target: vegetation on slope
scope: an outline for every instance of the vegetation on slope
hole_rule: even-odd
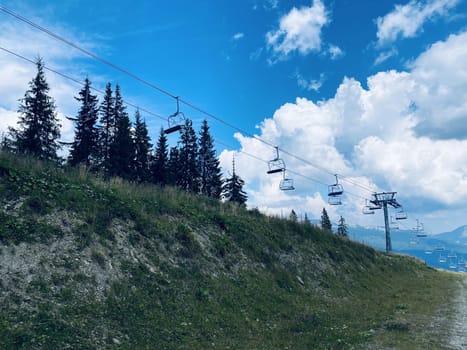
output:
[[[411,258],[380,253],[366,246],[342,239],[316,227],[263,216],[259,212],[168,188],[137,186],[116,181],[102,182],[78,172],[51,167],[26,158],[19,158],[1,153],[0,158],[0,349],[206,349],[344,349],[389,346],[408,349],[429,344],[440,348],[448,335],[429,332],[439,324],[450,320],[445,308],[453,292],[449,287],[454,277],[436,271]]]

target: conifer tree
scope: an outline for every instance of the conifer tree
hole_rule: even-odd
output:
[[[116,85],[115,92],[114,118],[115,124],[115,132],[110,145],[109,156],[109,174],[112,176],[118,176],[130,180],[134,178],[135,152],[131,129],[131,123],[122,99],[119,85]]]
[[[232,176],[224,181],[222,196],[226,201],[235,202],[242,206],[246,206],[247,197],[246,193],[243,191],[244,181],[236,174],[235,169],[235,161],[233,158]]]
[[[306,212],[305,211],[304,218],[304,224],[307,225],[311,225],[311,223]]]
[[[200,175],[200,193],[213,198],[220,198],[222,191],[222,177],[219,160],[217,159],[214,147],[214,140],[209,131],[209,127],[206,120],[204,120],[200,131],[199,144],[199,153]]]
[[[179,185],[181,176],[180,154],[180,150],[176,147],[172,147],[170,150],[167,169],[168,179],[168,184],[173,185]]]
[[[151,181],[157,184],[166,185],[170,183],[169,172],[169,162],[168,151],[167,138],[164,132],[164,128],[161,128],[158,140],[154,154],[152,158],[151,165]]]
[[[10,127],[9,132],[11,139],[8,143],[14,151],[24,154],[29,154],[44,160],[58,160],[57,152],[60,148],[58,141],[60,137],[60,126],[55,109],[55,105],[53,100],[48,94],[49,88],[44,71],[44,65],[42,59],[38,58],[36,63],[37,69],[37,75],[29,82],[29,88],[22,99],[18,111],[20,115],[18,123],[19,125],[18,129]]]
[[[345,222],[345,220],[341,215],[338,223],[337,234],[337,235],[341,237],[348,237],[348,230],[347,226]]]
[[[325,208],[323,208],[321,218],[321,227],[323,230],[332,231],[332,225],[327,212]]]
[[[289,214],[289,219],[294,222],[297,222],[298,221],[298,217],[295,211],[292,208],[290,215]]]
[[[134,169],[136,180],[145,182],[150,180],[150,161],[151,141],[149,136],[147,127],[145,121],[141,119],[140,113],[138,108],[135,114],[134,135],[135,164],[135,169]]]
[[[110,81],[106,86],[104,97],[100,109],[100,123],[101,125],[99,139],[99,153],[98,151],[99,158],[100,168],[104,173],[107,177],[109,175],[110,161],[110,150],[113,140],[115,133],[115,115],[114,111],[115,105],[112,89]]]
[[[186,118],[185,124],[180,133],[180,148],[179,157],[180,165],[179,163],[180,171],[177,185],[181,187],[184,190],[198,193],[199,189],[199,176],[198,147],[196,134],[192,126],[192,121]]]
[[[70,153],[68,159],[68,163],[73,166],[83,163],[88,166],[92,165],[96,159],[98,150],[99,132],[97,125],[98,115],[99,109],[97,96],[91,94],[91,81],[86,77],[84,85],[79,94],[79,96],[74,98],[82,104],[76,118],[68,118],[75,122],[75,135],[73,143],[71,145]]]

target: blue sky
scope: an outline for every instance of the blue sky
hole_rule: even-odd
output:
[[[108,1],[68,0],[40,3],[30,0],[5,0],[0,5],[51,31],[114,64],[216,116],[237,129],[232,128],[182,104],[181,109],[198,126],[205,117],[209,121],[225,173],[230,170],[232,155],[236,157],[238,171],[246,182],[250,205],[272,215],[288,214],[291,209],[317,219],[325,206],[335,222],[342,214],[350,224],[382,225],[382,212],[370,217],[361,214],[361,209],[373,191],[398,191],[397,197],[409,215],[405,228],[412,228],[417,217],[431,233],[446,231],[466,223],[467,199],[467,0],[359,0],[319,0],[297,1],[268,0],[220,1]],[[46,66],[79,80],[88,76],[96,88],[103,89],[106,83],[120,83],[124,99],[161,117],[143,113],[155,141],[165,117],[176,109],[173,99],[93,59],[0,10],[0,46],[29,59],[43,56]],[[18,104],[34,74],[34,65],[0,49],[1,74],[0,89],[0,132],[15,123]],[[73,129],[63,116],[76,114],[77,106],[73,99],[80,87],[76,83],[49,72],[47,77],[63,123],[63,139],[73,138]],[[281,176],[266,175],[267,161],[275,156],[271,145],[277,145],[287,165],[287,176],[294,178],[296,191],[281,192],[278,187]],[[334,181],[334,173],[338,173],[346,190],[342,206],[328,206],[325,185]],[[264,143],[250,136],[256,134]]]

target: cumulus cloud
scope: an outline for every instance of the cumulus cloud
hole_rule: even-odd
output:
[[[0,24],[0,40],[1,44],[0,57],[0,74],[2,78],[0,82],[0,93],[2,97],[0,109],[0,134],[6,134],[9,126],[16,127],[18,116],[19,101],[28,89],[29,83],[37,73],[36,65],[26,60],[34,61],[40,56],[43,60],[45,66],[59,72],[64,73],[79,80],[87,74],[81,71],[84,64],[74,65],[73,61],[82,58],[82,54],[76,50],[70,50],[70,47],[25,24],[21,23],[14,19],[7,19]],[[75,115],[78,109],[77,101],[72,97],[76,95],[81,87],[77,84],[46,69],[45,73],[50,89],[49,94],[54,99],[57,113],[61,127],[62,140],[71,141],[73,137],[73,124],[65,117]],[[91,49],[94,45],[89,41],[79,41],[75,35],[62,28],[50,27],[52,31],[60,33],[74,42],[87,49]],[[39,18],[36,23],[41,23]]]
[[[267,47],[273,51],[275,60],[283,59],[293,52],[297,52],[303,55],[308,54],[313,51],[319,52],[321,49],[321,30],[330,20],[325,7],[321,0],[314,0],[313,5],[309,7],[305,7],[299,8],[293,7],[292,10],[281,18],[279,22],[279,28],[268,32],[266,36]]]
[[[444,16],[454,7],[458,4],[459,0],[429,0],[425,1],[417,0],[412,0],[405,5],[396,5],[393,11],[387,14],[383,17],[376,18],[378,44],[382,45],[396,41],[399,37],[404,38],[410,38],[417,35],[427,21],[431,21],[440,16]]]
[[[339,173],[346,190],[343,207],[328,207],[332,215],[343,215],[349,223],[355,222],[382,223],[380,215],[366,216],[360,215],[365,198],[369,198],[373,190],[398,190],[398,199],[403,203],[424,203],[428,205],[426,212],[419,214],[422,221],[440,231],[445,224],[436,220],[442,211],[450,219],[450,225],[465,224],[465,214],[453,217],[449,210],[467,209],[465,201],[467,197],[467,133],[463,128],[467,121],[467,33],[460,33],[433,45],[411,63],[407,71],[384,71],[368,77],[365,88],[354,78],[344,78],[333,98],[317,102],[299,98],[278,108],[272,117],[264,120],[259,127],[259,137],[269,143],[279,146],[289,174],[296,180],[296,191],[292,194],[281,192],[278,187],[281,175],[266,175],[266,161],[273,158],[273,149],[254,138],[236,135],[241,147],[239,172],[251,186],[250,205],[275,214],[282,208],[311,213],[313,218],[319,218],[320,211],[326,204],[326,185],[333,182],[333,173]],[[260,158],[263,162],[245,155],[248,153]],[[222,153],[221,162],[230,161]],[[289,152],[301,159],[290,156]]]

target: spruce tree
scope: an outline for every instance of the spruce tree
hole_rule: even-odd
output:
[[[235,202],[242,206],[246,206],[247,197],[246,193],[243,191],[244,181],[236,174],[235,169],[235,161],[233,158],[232,176],[225,181],[223,187],[222,197],[227,201],[231,202]]]
[[[198,147],[196,134],[192,126],[192,121],[186,118],[185,124],[180,133],[180,150],[179,157],[180,165],[179,163],[180,171],[177,185],[181,187],[184,190],[198,193],[199,189],[199,176],[200,178],[198,155]]]
[[[289,219],[294,222],[297,222],[298,221],[298,217],[295,211],[292,208],[290,215],[289,214]]]
[[[311,223],[308,217],[307,213],[305,213],[304,216],[304,224],[307,225],[311,225]]]
[[[154,154],[152,158],[151,165],[151,181],[157,184],[166,185],[170,183],[169,172],[169,164],[168,149],[167,138],[164,132],[164,128],[161,128],[158,140]]]
[[[170,150],[167,169],[168,179],[168,184],[170,185],[174,185],[178,186],[180,183],[181,173],[181,169],[180,150],[176,147],[172,147]]]
[[[109,174],[112,176],[117,176],[129,180],[134,179],[135,149],[131,129],[132,126],[121,96],[119,85],[116,85],[115,92],[114,118],[115,124],[115,132],[110,145],[109,156]]]
[[[46,80],[44,69],[44,65],[42,59],[38,58],[36,63],[37,69],[37,74],[29,84],[29,88],[20,102],[19,111],[20,115],[18,123],[19,125],[18,129],[10,127],[9,132],[11,139],[8,143],[15,152],[32,155],[40,159],[49,160],[58,160],[57,152],[60,148],[58,141],[60,137],[60,126],[55,109],[55,105],[53,99],[48,95],[49,91],[49,86]]]
[[[82,104],[76,118],[68,118],[75,122],[75,135],[74,140],[71,146],[68,162],[72,167],[81,163],[87,166],[93,165],[96,159],[98,150],[99,132],[97,125],[98,115],[99,109],[97,96],[91,94],[91,82],[86,77],[84,85],[79,94],[79,96],[74,98]]]
[[[113,140],[115,133],[115,114],[114,112],[115,104],[111,84],[107,83],[103,100],[101,104],[100,111],[100,123],[101,125],[99,139],[99,153],[98,151],[99,158],[100,170],[102,170],[105,176],[109,176],[110,161],[110,150]]]
[[[135,165],[134,163],[135,168],[134,171],[136,180],[145,182],[150,180],[150,152],[152,147],[150,138],[148,134],[148,130],[145,121],[141,119],[141,115],[138,109],[135,114],[134,135]]]
[[[209,127],[206,120],[204,120],[200,131],[199,144],[199,153],[200,175],[200,193],[213,198],[220,198],[222,191],[222,177],[219,160],[217,159],[214,147],[214,140],[209,131]]]
[[[332,225],[327,212],[325,208],[323,208],[321,218],[321,227],[323,230],[332,231]]]
[[[337,235],[341,237],[348,237],[348,230],[347,226],[345,222],[345,220],[341,215],[338,223],[337,234]]]

